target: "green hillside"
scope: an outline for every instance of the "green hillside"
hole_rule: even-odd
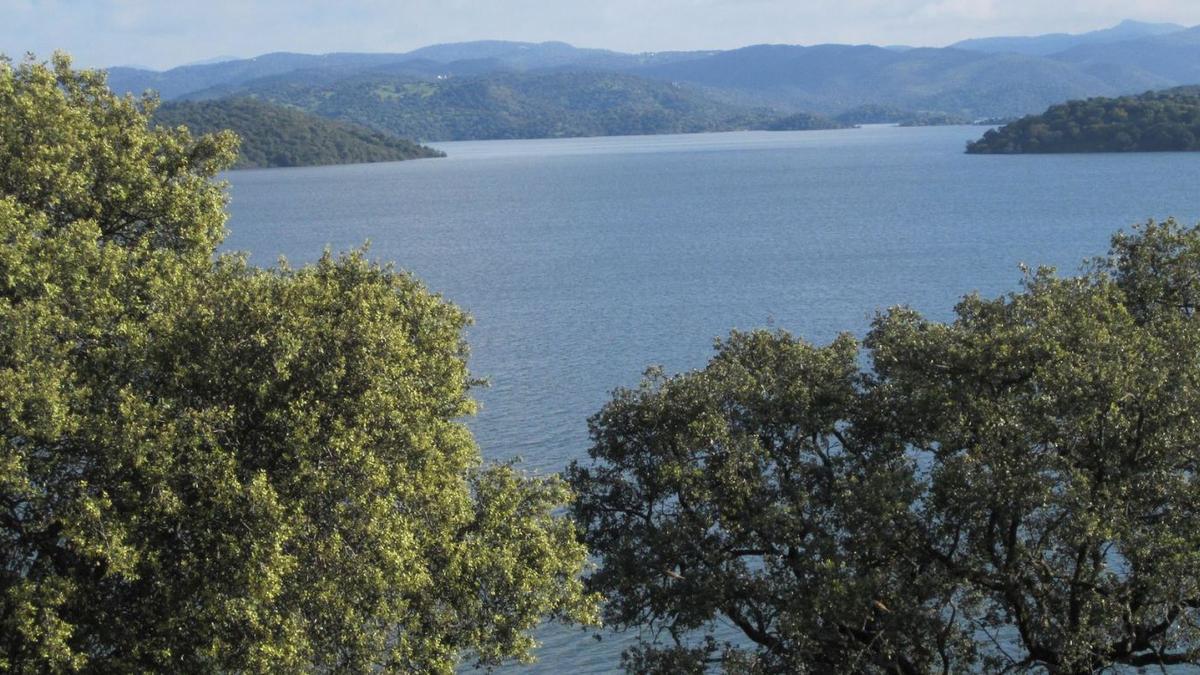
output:
[[[304,110],[319,116],[348,121],[402,137],[430,141],[661,134],[764,128],[780,115],[776,112],[721,103],[694,88],[622,74],[587,72],[540,72],[536,73],[496,73],[483,76],[422,79],[400,74],[370,73],[333,82],[315,82],[305,77],[285,76],[248,83],[237,91]],[[216,90],[205,95],[221,95],[227,92]]]
[[[155,114],[155,123],[168,126],[186,125],[195,133],[207,133],[230,128],[243,139],[237,168],[303,166],[391,161],[444,156],[441,152],[406,140],[349,123],[326,119],[284,106],[250,98],[238,98],[195,102],[174,102],[163,105]]]
[[[840,129],[849,126],[824,116],[801,112],[779,118],[766,124],[765,129],[771,131],[794,131]]]
[[[1091,98],[1053,106],[1044,113],[1025,117],[996,130],[990,130],[979,140],[968,144],[967,153],[978,154],[1060,153],[1101,152],[1200,151],[1200,87],[1183,87],[1164,91],[1117,98]]]
[[[405,137],[431,140],[703,131],[764,127],[779,116],[799,112],[836,116],[870,108],[939,113],[888,122],[917,125],[1027,115],[1062,101],[1099,96],[1121,96],[1200,82],[1200,28],[1127,21],[1111,28],[1075,35],[1058,34],[967,40],[952,47],[897,49],[868,45],[756,45],[721,51],[628,53],[578,48],[559,42],[531,43],[488,41],[434,45],[406,53],[380,54],[337,53],[317,55],[275,53],[213,64],[184,66],[160,72],[130,68],[108,69],[113,91],[139,93],[152,88],[166,100],[221,98],[250,95],[291,104],[325,116],[357,122]],[[588,108],[588,100],[603,100],[615,90],[625,92],[605,114]]]
[[[919,111],[907,110],[892,106],[877,104],[866,104],[843,112],[834,118],[838,123],[849,125],[874,124],[897,124],[901,126],[926,126],[965,125],[973,123],[968,117],[937,111]]]

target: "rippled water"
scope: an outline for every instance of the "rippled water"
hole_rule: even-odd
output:
[[[974,290],[993,295],[1017,288],[1020,262],[1074,271],[1084,257],[1103,254],[1111,232],[1139,221],[1173,215],[1191,224],[1200,219],[1200,154],[968,156],[961,149],[983,130],[975,127],[871,128],[814,132],[747,132],[672,136],[443,143],[448,159],[333,167],[233,172],[229,249],[249,251],[257,263],[311,261],[327,246],[339,251],[371,241],[370,256],[411,271],[476,318],[469,332],[472,371],[491,380],[490,388],[477,392],[483,412],[470,423],[487,458],[521,457],[528,468],[553,473],[587,452],[586,420],[616,387],[634,385],[649,363],[677,370],[703,366],[714,339],[733,328],[778,327],[823,343],[844,330],[862,334],[876,310],[908,303],[934,318],[947,318],[959,296]],[[614,668],[623,639],[608,635],[601,643],[574,629],[547,629],[536,672],[606,672]]]

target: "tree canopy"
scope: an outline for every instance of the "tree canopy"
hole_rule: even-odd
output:
[[[1012,672],[1091,673],[1107,667],[1200,664],[1200,422],[1200,324],[1194,317],[1200,281],[1200,232],[1169,221],[1115,235],[1110,255],[1089,264],[1080,276],[1061,278],[1048,268],[1029,272],[1020,291],[998,298],[966,297],[950,323],[933,322],[904,307],[881,313],[861,345],[848,335],[820,348],[781,332],[733,333],[704,369],[671,376],[652,370],[638,389],[620,391],[591,421],[591,462],[573,465],[567,474],[580,496],[573,509],[599,566],[587,584],[608,597],[604,615],[616,626],[647,626],[672,639],[647,642],[625,654],[627,667],[640,672],[700,672],[717,661],[729,672]],[[718,622],[735,626],[743,639],[723,645],[713,631]]]
[[[155,101],[113,96],[100,73],[74,70],[61,54],[52,64],[0,62],[0,669],[15,672],[239,671],[450,672],[464,657],[485,664],[531,657],[530,629],[547,618],[590,621],[595,603],[577,580],[586,556],[561,510],[569,495],[561,480],[529,477],[513,466],[486,466],[461,419],[473,411],[462,331],[468,317],[410,276],[366,261],[361,253],[326,255],[312,267],[261,269],[215,251],[223,235],[225,192],[212,176],[235,160],[236,137],[228,132],[194,138],[185,130],[149,125]]]
[[[1132,96],[1113,98],[1096,97],[1053,106],[1040,115],[1030,115],[988,132],[980,139],[968,144],[967,152],[971,154],[1065,153],[1098,152],[1200,151],[1200,88],[1190,86]]]

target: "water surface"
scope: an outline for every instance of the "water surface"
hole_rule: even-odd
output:
[[[233,172],[229,249],[250,251],[253,261],[269,265],[281,255],[296,263],[314,260],[326,246],[341,251],[371,241],[370,256],[409,270],[476,318],[469,332],[472,370],[492,383],[477,393],[483,411],[470,423],[487,458],[521,457],[528,468],[553,473],[587,452],[586,421],[618,386],[634,386],[646,365],[661,364],[673,371],[703,366],[715,339],[733,328],[779,327],[823,344],[843,330],[862,335],[876,310],[906,303],[935,318],[948,319],[958,298],[974,290],[991,296],[1019,287],[1019,264],[1051,265],[1072,273],[1086,257],[1103,254],[1112,231],[1148,219],[1173,215],[1190,224],[1200,220],[1200,153],[1013,156],[967,156],[963,145],[983,132],[979,127],[869,128],[815,132],[746,132],[670,136],[442,143],[447,159],[317,168]],[[596,643],[576,630],[550,630],[536,672],[605,672],[615,667],[620,639]]]

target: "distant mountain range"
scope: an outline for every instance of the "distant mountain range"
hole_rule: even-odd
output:
[[[186,66],[160,72],[128,68],[110,68],[109,82],[116,91],[157,90],[164,99],[260,98],[326,117],[362,124],[380,131],[425,140],[691,131],[787,126],[779,120],[799,112],[816,113],[814,125],[849,111],[889,110],[889,119],[953,120],[1020,116],[1069,99],[1121,95],[1200,82],[1200,28],[1127,21],[1108,29],[1075,35],[1060,34],[967,40],[945,48],[908,48],[861,45],[757,45],[731,50],[630,54],[598,49],[581,49],[561,42],[531,43],[488,41],[435,45],[400,54],[269,54],[253,58]]]
[[[996,37],[969,39],[955,43],[950,47],[990,53],[1016,53],[1038,56],[1047,56],[1085,45],[1103,45],[1174,33],[1186,30],[1184,26],[1171,23],[1148,23],[1126,20],[1111,28],[1079,34],[1054,33],[1035,36]]]

